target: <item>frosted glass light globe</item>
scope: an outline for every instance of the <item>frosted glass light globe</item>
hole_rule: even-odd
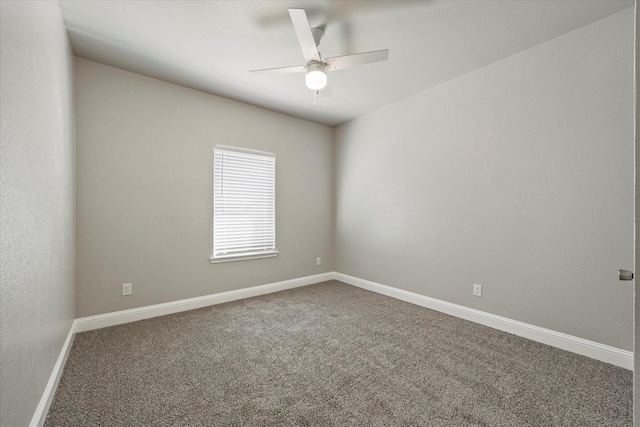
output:
[[[310,89],[317,91],[322,89],[326,86],[327,82],[327,76],[324,64],[318,63],[312,63],[307,66],[307,73],[305,78],[306,86]]]

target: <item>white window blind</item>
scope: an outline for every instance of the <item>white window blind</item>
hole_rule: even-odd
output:
[[[213,253],[212,261],[227,261],[277,255],[275,247],[275,158],[273,154],[256,152],[226,147],[214,147],[214,196]]]

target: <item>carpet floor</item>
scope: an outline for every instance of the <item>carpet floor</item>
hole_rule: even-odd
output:
[[[334,281],[147,320],[77,334],[44,426],[632,426],[632,372],[552,347]]]

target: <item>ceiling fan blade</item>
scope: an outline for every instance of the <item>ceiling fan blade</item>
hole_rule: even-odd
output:
[[[326,59],[327,69],[329,71],[353,67],[366,64],[388,60],[388,56],[389,52],[387,48],[383,50],[379,50],[336,57]]]
[[[250,70],[251,73],[287,73],[306,72],[306,66],[302,65],[298,65],[300,66],[295,66],[281,67],[264,69]]]
[[[288,9],[292,23],[305,59],[308,62],[313,60],[320,61],[320,55],[317,49],[306,14],[305,9]]]

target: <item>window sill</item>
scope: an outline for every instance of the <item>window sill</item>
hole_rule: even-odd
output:
[[[279,251],[273,251],[271,252],[263,252],[251,254],[236,255],[228,256],[214,257],[210,257],[210,261],[212,264],[230,262],[247,260],[265,258],[275,257],[278,255]]]

